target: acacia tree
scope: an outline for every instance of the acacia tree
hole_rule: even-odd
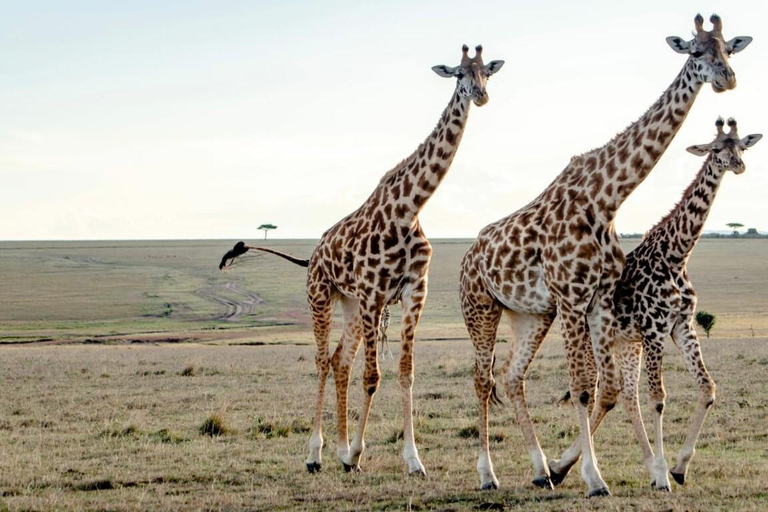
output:
[[[276,226],[272,224],[263,224],[256,228],[264,231],[264,238],[266,241],[268,231],[271,230],[277,229],[277,226]]]
[[[700,311],[696,313],[695,318],[696,323],[704,329],[708,339],[710,336],[710,330],[715,326],[716,320],[716,316],[705,311]]]
[[[725,225],[733,230],[732,234],[733,236],[737,236],[739,235],[738,228],[744,227],[744,225],[740,223],[736,222],[730,222],[732,223],[728,223]]]

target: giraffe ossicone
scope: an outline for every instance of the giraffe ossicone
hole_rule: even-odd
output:
[[[493,365],[497,329],[503,312],[508,316],[515,332],[510,355],[500,370],[506,392],[515,405],[519,424],[534,467],[534,485],[549,488],[562,479],[570,468],[559,461],[547,461],[537,439],[525,398],[525,375],[556,315],[560,316],[570,380],[570,391],[579,420],[578,454],[583,454],[581,475],[588,487],[587,496],[601,496],[610,494],[598,468],[590,428],[619,400],[620,380],[612,352],[616,322],[613,312],[613,295],[625,261],[613,223],[618,208],[651,171],[683,123],[703,83],[710,83],[718,92],[736,87],[735,75],[728,62],[729,54],[743,50],[752,39],[745,36],[724,42],[720,17],[712,16],[713,30],[705,31],[700,14],[694,20],[696,32],[692,41],[668,37],[667,42],[676,52],[689,54],[686,64],[668,88],[643,116],[605,145],[575,158],[536,199],[516,212],[484,228],[463,259],[460,274],[461,307],[475,351],[475,389],[480,405],[480,451],[477,468],[483,490],[499,487],[491,462],[488,434],[488,404],[496,388]],[[601,385],[595,397],[598,374]]]

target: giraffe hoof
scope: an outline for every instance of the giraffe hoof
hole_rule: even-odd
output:
[[[409,476],[418,477],[426,477],[426,471],[422,468],[420,468],[409,472]]]
[[[361,469],[359,465],[351,465],[344,463],[343,462],[344,471],[348,473],[360,473]]]
[[[484,491],[491,490],[496,490],[498,489],[498,485],[496,482],[492,481],[482,485],[481,489]]]
[[[550,460],[550,463],[546,465],[549,469],[549,481],[553,483],[551,484],[556,487],[562,483],[566,476],[568,476],[568,472],[571,468],[566,468],[564,472],[555,471],[552,467],[552,463]]]
[[[600,497],[610,497],[612,496],[608,488],[607,487],[603,487],[590,492],[587,494],[587,498]]]
[[[311,474],[322,471],[321,470],[321,463],[317,462],[307,462],[306,465],[307,471]]]
[[[544,489],[553,490],[554,488],[553,482],[551,481],[550,477],[546,476],[535,478],[532,482],[534,486]]]
[[[682,485],[686,484],[685,483],[685,475],[684,473],[680,473],[670,472],[670,474],[673,478],[677,484]]]

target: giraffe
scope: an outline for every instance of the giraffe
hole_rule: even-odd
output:
[[[684,485],[689,463],[694,453],[695,444],[709,408],[714,404],[716,387],[704,364],[693,322],[697,299],[687,272],[687,262],[699,238],[723,177],[729,170],[739,175],[746,170],[741,153],[762,139],[762,134],[752,134],[740,140],[735,119],[728,119],[729,133],[723,131],[724,122],[721,118],[716,121],[717,135],[712,143],[686,148],[693,154],[707,157],[703,165],[673,210],[648,232],[639,246],[628,254],[627,261],[615,294],[615,312],[618,321],[616,355],[623,379],[621,398],[642,449],[644,462],[655,488],[662,491],[671,490],[663,447],[662,420],[666,396],[662,373],[663,341],[671,336],[684,359],[689,373],[699,387],[699,402],[684,444],[677,457],[677,463],[670,473],[678,484]],[[654,418],[656,455],[650,445],[640,412],[638,388],[641,355],[644,359],[648,375],[651,410]],[[578,459],[580,447],[573,445],[560,460],[559,474],[563,476]]]
[[[324,395],[327,376],[332,368],[336,387],[337,409],[337,453],[346,471],[360,471],[359,461],[365,448],[364,437],[373,399],[380,382],[377,351],[377,331],[384,306],[398,302],[402,304],[401,350],[398,377],[402,399],[404,443],[403,455],[410,474],[426,474],[414,440],[412,409],[413,363],[414,335],[427,295],[427,275],[432,249],[419,223],[418,214],[446,175],[462,137],[471,103],[483,107],[489,99],[486,89],[487,80],[503,66],[504,61],[498,59],[484,65],[480,44],[475,49],[475,56],[470,59],[468,46],[463,45],[461,63],[455,67],[439,65],[431,69],[441,77],[456,79],[456,86],[436,127],[416,151],[384,175],[368,199],[356,210],[338,222],[323,234],[308,262],[307,294],[317,348],[316,360],[318,388],[306,467],[310,474],[321,469],[323,444],[322,425]],[[364,400],[357,427],[350,445],[348,438],[347,407],[350,367],[363,340],[365,356],[363,380]],[[328,352],[332,313],[337,302],[343,307],[344,330],[332,357]]]
[[[736,87],[736,77],[728,63],[728,56],[745,48],[752,38],[723,39],[721,18],[712,15],[713,30],[705,31],[701,15],[696,15],[694,40],[670,37],[666,41],[676,52],[690,55],[674,81],[642,117],[602,147],[572,158],[569,164],[537,198],[513,214],[483,228],[461,262],[460,295],[463,316],[475,350],[474,387],[480,403],[480,452],[477,467],[483,489],[499,488],[489,452],[488,427],[488,403],[497,394],[493,372],[496,332],[503,312],[509,317],[515,335],[509,357],[501,367],[506,392],[516,407],[517,416],[534,468],[534,485],[552,489],[551,472],[537,438],[525,399],[525,374],[556,316],[560,315],[570,379],[570,391],[579,421],[579,442],[583,456],[581,474],[588,487],[587,497],[611,495],[597,465],[590,429],[590,412],[612,407],[619,397],[619,380],[612,353],[615,319],[612,313],[613,293],[625,260],[612,222],[618,209],[631,192],[645,179],[678,131],[703,84],[709,82],[717,93]],[[594,397],[599,369],[600,385],[598,397]]]

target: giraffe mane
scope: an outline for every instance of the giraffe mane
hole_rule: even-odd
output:
[[[679,200],[665,216],[651,228],[648,231],[643,238],[644,239],[649,236],[654,231],[671,220],[679,211],[685,198],[689,196],[700,180],[702,176],[706,171],[710,164],[712,156],[708,155],[699,171],[697,173],[695,177],[684,191]]]

